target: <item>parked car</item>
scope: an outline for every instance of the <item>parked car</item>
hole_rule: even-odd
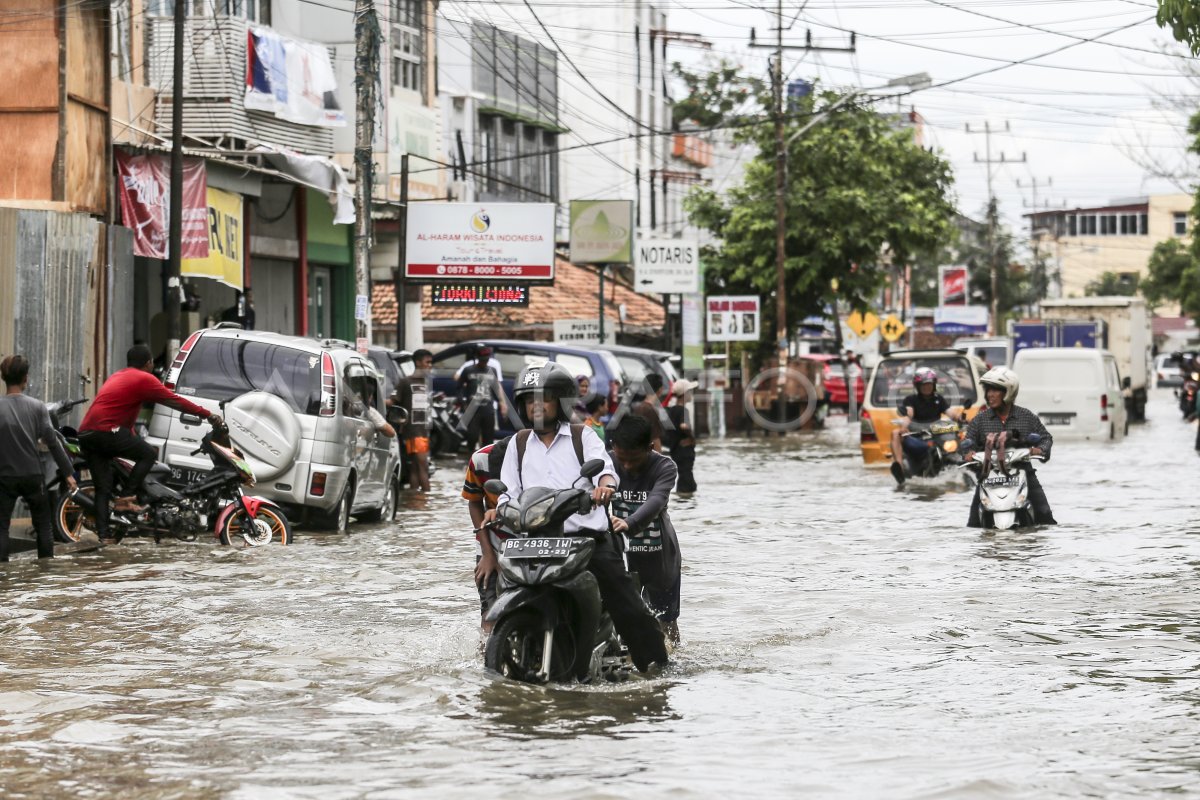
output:
[[[983,360],[989,368],[1010,365],[1012,361],[1012,343],[1007,337],[965,337],[955,340],[953,348],[960,349]]]
[[[954,349],[943,350],[921,350],[893,352],[875,361],[867,386],[861,414],[860,446],[864,464],[868,466],[886,466],[892,462],[891,443],[892,421],[900,417],[897,408],[904,398],[915,391],[911,381],[916,370],[925,367],[933,369],[938,376],[938,391],[954,406],[962,406],[966,411],[968,418],[972,418],[982,407],[983,395],[979,380],[988,367],[979,357]]]
[[[826,399],[831,407],[849,408],[849,393],[847,385],[845,365],[839,356],[832,354],[808,354],[801,357],[822,363],[822,376]],[[865,393],[864,369],[853,365],[852,370],[855,376],[856,407],[861,409]]]
[[[411,352],[402,350],[390,350],[384,347],[372,345],[368,347],[367,357],[380,373],[384,380],[384,387],[385,399],[393,394],[399,381],[414,374],[415,368]]]
[[[1122,395],[1130,380],[1120,376],[1115,356],[1107,350],[1087,348],[1066,347],[1062,348],[1032,348],[1018,351],[1013,367],[1022,381],[1018,403],[1037,413],[1049,432],[1057,438],[1121,439],[1128,431],[1128,414]]]
[[[670,352],[620,345],[599,345],[597,349],[612,353],[622,368],[626,380],[630,386],[640,387],[646,376],[653,372],[661,376],[668,391],[679,376],[674,363],[680,358]]]
[[[514,378],[528,365],[552,360],[562,365],[573,375],[587,375],[591,381],[593,391],[607,393],[610,406],[614,412],[627,378],[616,356],[610,351],[543,342],[489,339],[464,342],[441,351],[434,356],[433,371],[433,388],[451,397],[459,395],[456,374],[474,355],[479,346],[490,346],[493,350],[493,357],[500,365],[504,392],[511,402]],[[497,433],[504,436],[512,432],[512,426],[505,420],[497,420]]]
[[[1180,357],[1169,354],[1161,354],[1155,357],[1154,366],[1154,386],[1159,387],[1177,387],[1183,384],[1183,375],[1180,369]]]
[[[301,520],[312,519],[344,531],[352,515],[365,520],[390,519],[394,512],[400,467],[398,442],[379,434],[366,418],[367,403],[383,414],[384,380],[372,363],[344,341],[313,339],[237,329],[207,329],[191,334],[168,371],[165,383],[171,389],[215,413],[222,403],[233,441],[245,452],[258,480],[257,492],[283,505]],[[159,404],[155,409],[149,427],[149,441],[160,450],[162,460],[179,473],[206,471],[212,467],[206,458],[192,455],[204,429],[182,422],[178,412]]]

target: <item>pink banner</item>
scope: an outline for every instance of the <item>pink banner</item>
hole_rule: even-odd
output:
[[[134,253],[140,256],[165,260],[169,258],[169,237],[168,232],[170,185],[169,160],[161,155],[132,156],[118,149],[115,153],[119,179],[119,197],[124,225],[134,231]],[[205,162],[201,159],[184,159],[183,207],[181,257],[185,259],[203,259],[209,256],[207,192]]]

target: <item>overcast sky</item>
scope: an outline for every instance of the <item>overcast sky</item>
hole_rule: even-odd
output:
[[[986,168],[972,159],[985,153],[984,135],[967,135],[964,125],[981,130],[985,121],[1001,131],[1006,122],[1012,130],[992,136],[992,158],[1027,156],[1027,163],[994,167],[994,189],[1006,219],[1018,225],[1032,200],[1031,180],[1053,185],[1039,190],[1039,204],[1082,206],[1105,204],[1114,198],[1180,191],[1172,181],[1151,176],[1126,153],[1132,150],[1151,154],[1178,175],[1179,184],[1191,185],[1185,155],[1187,114],[1155,107],[1157,93],[1187,102],[1189,94],[1200,99],[1200,86],[1183,76],[1187,69],[1200,69],[1195,59],[1161,55],[1164,45],[1179,57],[1186,52],[1153,22],[1156,5],[1146,0],[868,0],[787,0],[784,4],[785,25],[792,26],[784,40],[802,44],[809,29],[816,45],[845,46],[849,31],[857,32],[857,53],[789,53],[784,68],[794,78],[818,79],[828,87],[877,87],[896,77],[927,71],[935,85],[904,100],[927,119],[927,142],[943,150],[954,167],[960,210],[978,219],[986,203]],[[714,44],[713,54],[732,57],[749,72],[766,75],[768,52],[746,47],[751,27],[757,28],[760,44],[776,23],[775,4],[752,0],[674,0],[666,5],[672,30],[701,33]],[[697,60],[701,52],[680,47],[671,52],[671,59]]]

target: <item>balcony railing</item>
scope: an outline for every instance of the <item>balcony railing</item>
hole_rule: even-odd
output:
[[[306,154],[327,157],[334,155],[333,130],[327,127],[303,125],[283,120],[268,112],[246,109],[244,103],[246,84],[248,23],[245,19],[218,16],[188,19],[185,28],[183,128],[186,134],[223,146],[236,146],[236,140],[248,145],[263,144],[289,148]],[[147,48],[148,82],[158,91],[157,115],[160,135],[170,127],[173,60],[173,21],[169,18],[149,18],[147,26]]]

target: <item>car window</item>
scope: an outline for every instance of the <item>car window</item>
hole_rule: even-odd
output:
[[[674,364],[669,358],[659,359],[659,366],[666,375],[668,380],[672,383],[678,380],[679,377]]]
[[[597,354],[604,363],[606,368],[610,374],[610,379],[624,385],[629,385],[631,379],[625,372],[623,367],[611,351],[597,351]]]
[[[385,396],[391,396],[395,390],[396,383],[401,374],[399,366],[386,351],[373,351],[368,351],[367,357],[383,377],[384,383],[383,390]]]
[[[465,349],[460,351],[449,353],[440,353],[434,357],[433,369],[432,370],[434,376],[439,377],[453,378],[457,372],[466,362],[468,353]]]
[[[373,368],[361,360],[355,359],[347,364],[344,371],[343,413],[360,418],[365,417],[367,405],[379,409],[380,393],[377,374]]]
[[[1107,358],[1105,361],[1106,369],[1108,376],[1108,382],[1110,387],[1119,388],[1120,384],[1119,372],[1116,364],[1115,359]]]
[[[974,347],[974,354],[985,362],[989,367],[1004,366],[1007,364],[1007,348],[1003,346],[993,345]]]
[[[620,354],[615,354],[616,359],[621,366],[627,379],[632,382],[640,385],[650,370],[648,365],[640,359],[635,356]]]
[[[526,367],[533,363],[539,363],[548,360],[545,352],[536,352],[531,350],[511,348],[495,348],[494,358],[500,363],[503,378],[507,380],[515,379]]]
[[[887,358],[880,362],[876,369],[871,392],[871,404],[877,407],[895,407],[906,397],[914,392],[912,381],[916,369],[928,367],[938,375],[938,391],[953,405],[973,406],[977,401],[973,376],[968,359],[964,356],[935,356],[937,357]]]
[[[577,377],[582,375],[590,378],[595,374],[589,358],[567,353],[557,353],[555,356],[555,361],[567,369],[572,375]]]
[[[299,413],[314,415],[319,412],[321,376],[320,355],[281,345],[242,339],[203,336],[196,342],[184,363],[175,389],[179,394],[218,400],[228,400],[253,391],[265,391],[280,397]]]

